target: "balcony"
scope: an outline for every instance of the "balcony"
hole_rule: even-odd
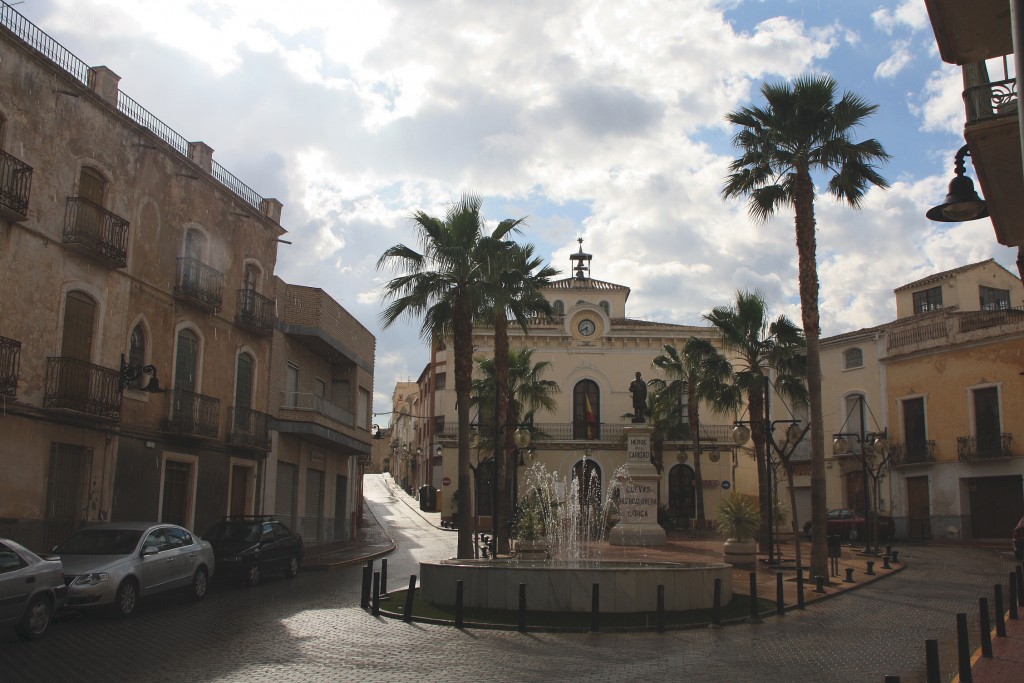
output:
[[[347,410],[330,402],[321,396],[311,393],[285,392],[282,408],[287,410],[310,411],[334,421],[353,428],[355,424],[354,414]]]
[[[209,311],[220,309],[222,302],[223,280],[222,273],[192,257],[178,257],[177,262],[177,275],[174,293],[175,298],[195,305]]]
[[[24,220],[27,216],[33,169],[29,166],[15,157],[0,150],[0,215],[9,220],[16,221]]]
[[[179,388],[174,388],[168,396],[171,403],[170,416],[166,423],[167,431],[176,432],[180,434],[200,437],[217,438],[219,425],[219,399],[207,396]]]
[[[19,370],[21,342],[4,337],[0,337],[0,396],[14,398],[17,393],[17,383]]]
[[[235,406],[231,408],[230,427],[228,441],[236,445],[263,451],[270,451],[271,443],[269,433],[269,415],[248,408]]]
[[[937,42],[941,58],[947,63],[958,64],[974,63],[1013,52],[1008,0],[997,0],[924,0]]]
[[[531,442],[589,442],[620,443],[624,442],[624,429],[630,423],[599,423],[593,431],[588,434],[586,423],[535,423],[532,427]],[[701,441],[703,446],[721,442],[732,448],[732,432],[734,425],[701,425]],[[458,439],[458,421],[445,421],[441,430],[437,431],[435,437],[441,439]]]
[[[959,461],[973,461],[1012,457],[1010,450],[1012,435],[1007,433],[989,435],[957,437],[957,448]]]
[[[930,440],[920,443],[915,444],[895,443],[889,443],[889,452],[890,456],[889,463],[891,467],[899,467],[935,463],[935,442]]]
[[[129,222],[86,198],[76,196],[67,198],[62,242],[70,248],[110,268],[124,268],[126,263]]]
[[[275,301],[258,293],[252,289],[247,288],[238,290],[237,294],[236,315],[235,320],[237,325],[262,336],[272,336],[276,319],[275,313],[276,305]]]
[[[119,385],[120,373],[115,370],[70,357],[48,357],[47,362],[43,407],[76,412],[114,420],[120,419],[122,393]]]

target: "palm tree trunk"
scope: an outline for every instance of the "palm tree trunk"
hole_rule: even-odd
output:
[[[496,405],[495,410],[495,436],[494,449],[495,467],[493,474],[496,478],[496,495],[492,505],[496,537],[496,548],[498,553],[507,553],[509,549],[508,528],[505,522],[509,517],[508,509],[510,504],[507,485],[507,450],[505,446],[511,427],[507,422],[508,405],[509,353],[508,323],[503,306],[494,310],[494,358]]]
[[[790,519],[794,541],[796,568],[802,568],[802,548],[799,530],[799,521],[796,514],[796,496],[794,484],[794,474],[792,465],[787,462],[784,465],[788,483],[790,510]]]
[[[759,553],[769,553],[769,521],[771,517],[770,500],[770,478],[768,470],[766,452],[766,436],[765,431],[763,389],[758,387],[748,395],[748,403],[752,437],[755,447],[755,456],[758,478],[758,489],[759,507],[761,523],[758,534]]]
[[[826,518],[827,514],[824,437],[821,388],[820,327],[818,304],[819,287],[816,264],[816,250],[815,221],[813,201],[814,193],[811,177],[805,166],[797,170],[794,195],[796,238],[798,258],[802,322],[806,343],[811,449],[811,479],[812,535],[810,570],[813,576],[827,576],[828,567]]]
[[[470,401],[472,385],[472,313],[468,296],[457,300],[453,326],[453,345],[458,426],[458,487],[457,492],[459,496],[457,517],[458,533],[457,558],[462,559],[469,559],[473,557],[473,548],[472,507],[473,501],[470,462],[469,429],[470,417]]]
[[[703,530],[705,523],[705,518],[703,492],[703,482],[701,466],[699,423],[699,410],[694,392],[690,390],[688,398],[688,419],[694,454],[694,463],[696,518],[696,528]],[[688,386],[692,386],[692,382],[688,382]]]

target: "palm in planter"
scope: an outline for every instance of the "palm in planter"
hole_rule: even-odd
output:
[[[726,537],[724,548],[724,558],[727,563],[735,565],[750,565],[756,561],[756,543],[754,539],[760,527],[760,515],[757,500],[750,496],[734,492],[721,501],[718,511],[716,530],[721,535]]]

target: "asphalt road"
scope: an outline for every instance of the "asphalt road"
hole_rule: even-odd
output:
[[[214,585],[205,601],[196,604],[178,596],[152,600],[128,621],[87,613],[64,613],[42,641],[23,644],[12,631],[0,633],[0,682],[29,681],[479,681],[651,681],[688,679],[704,681],[883,681],[885,674],[900,675],[902,683],[924,680],[924,642],[931,637],[939,640],[945,681],[955,672],[955,614],[966,611],[974,624],[979,595],[991,597],[994,583],[1005,582],[1015,563],[1007,553],[965,547],[901,546],[907,570],[785,616],[766,618],[762,624],[658,633],[556,634],[457,629],[376,618],[359,608],[361,565],[325,572],[302,572],[293,582],[270,576],[255,590],[232,585]],[[403,587],[420,562],[454,555],[455,534],[432,527],[392,493],[377,477],[368,476],[365,487],[368,506],[399,547],[389,558],[390,588]],[[977,628],[972,626],[972,648],[977,646]]]

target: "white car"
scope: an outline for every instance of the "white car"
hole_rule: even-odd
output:
[[[33,640],[42,637],[47,630],[53,613],[62,606],[67,594],[61,562],[42,558],[12,540],[0,539],[0,626],[13,625],[22,639]]]
[[[68,608],[82,608],[108,606],[118,615],[128,617],[134,612],[140,599],[161,592],[178,589],[187,590],[193,599],[201,600],[207,592],[208,581],[215,568],[213,551],[211,545],[180,526],[160,523],[108,523],[82,528],[53,550],[60,556],[69,590],[67,604]]]

